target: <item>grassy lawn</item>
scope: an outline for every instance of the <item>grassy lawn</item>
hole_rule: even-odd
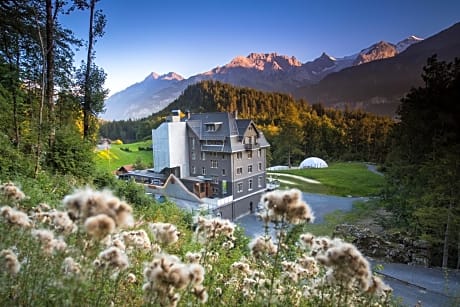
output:
[[[95,152],[95,159],[97,167],[100,170],[111,172],[119,168],[124,165],[134,164],[139,158],[141,162],[149,167],[153,167],[153,155],[152,151],[139,151],[139,147],[148,147],[152,145],[152,141],[145,141],[129,144],[115,145],[113,143],[108,151],[104,150],[100,150]],[[129,152],[122,150],[122,148],[131,150]]]
[[[313,179],[322,183],[320,184],[309,183],[292,178],[280,176],[277,178],[282,181],[288,181],[291,183],[285,183],[281,182],[281,188],[298,188],[305,192],[344,196],[372,196],[377,195],[383,186],[384,182],[384,177],[373,173],[368,170],[365,164],[356,162],[340,162],[338,163],[331,163],[328,168],[318,169],[296,169],[283,171],[269,172],[275,174],[271,176],[276,178],[276,173],[281,173],[292,174],[307,178]]]

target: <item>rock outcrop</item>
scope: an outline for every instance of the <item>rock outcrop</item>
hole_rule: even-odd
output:
[[[355,225],[343,224],[339,224],[335,230],[333,236],[341,238],[356,245],[361,252],[365,255],[372,258],[388,262],[393,262],[427,266],[429,266],[431,259],[430,252],[431,246],[427,241],[419,240],[415,240],[409,237],[406,233],[400,232],[389,233],[383,232],[378,234],[365,227]]]

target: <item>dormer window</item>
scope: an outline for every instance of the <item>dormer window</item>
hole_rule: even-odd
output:
[[[207,122],[209,123],[205,123],[205,128],[207,132],[214,132],[218,130],[222,124],[222,122]]]

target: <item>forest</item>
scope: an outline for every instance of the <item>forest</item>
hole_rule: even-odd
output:
[[[92,152],[98,129],[98,114],[103,111],[105,99],[108,93],[104,86],[106,75],[103,69],[95,64],[96,55],[94,47],[98,38],[103,35],[106,22],[105,14],[96,8],[96,0],[67,2],[50,0],[40,1],[13,0],[0,2],[0,105],[3,111],[0,115],[1,172],[3,177],[21,172],[35,178],[43,171],[47,171],[86,177],[91,175],[92,165]],[[78,11],[88,11],[88,38],[76,38],[71,29],[63,27],[62,19]],[[87,57],[78,68],[74,66],[74,51],[77,47],[86,50]]]
[[[269,93],[247,88],[241,88],[215,81],[203,81],[188,87],[178,99],[173,102],[164,110],[145,119],[108,122],[101,125],[100,131],[101,136],[111,138],[121,138],[128,141],[135,141],[151,137],[151,129],[159,125],[170,112],[175,109],[186,110],[193,112],[237,112],[239,118],[251,118],[264,133],[271,145],[272,154],[270,164],[275,165],[279,164],[297,166],[307,156],[318,156],[328,160],[342,160],[365,161],[380,163],[384,161],[390,145],[390,133],[395,120],[390,118],[379,116],[357,110],[346,110],[342,111],[330,108],[326,108],[319,104],[310,105],[305,100],[296,100],[290,95],[278,93]]]

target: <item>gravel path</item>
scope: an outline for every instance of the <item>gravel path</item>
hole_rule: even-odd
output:
[[[295,179],[310,183],[316,184],[320,184],[320,182],[316,180],[307,178],[300,176],[289,174],[279,173],[275,173],[267,172],[267,175],[272,176],[277,176],[286,177],[295,178]]]

